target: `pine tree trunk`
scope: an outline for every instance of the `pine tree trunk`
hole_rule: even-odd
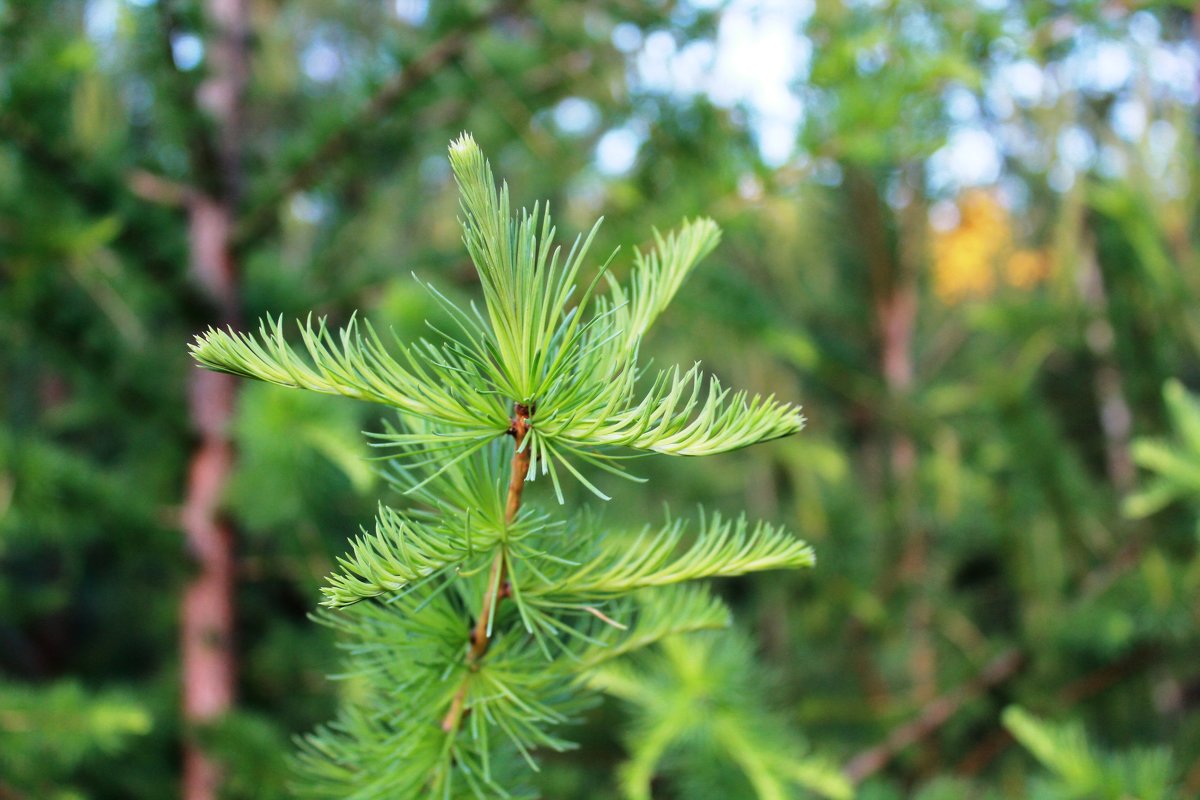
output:
[[[187,548],[197,570],[185,590],[181,610],[183,719],[189,728],[215,720],[232,707],[236,680],[234,649],[234,530],[221,513],[222,494],[233,464],[233,446],[228,434],[236,399],[235,379],[230,376],[196,369],[189,379],[190,415],[199,440],[191,461],[182,518]],[[204,175],[207,159],[193,159],[193,178],[199,184],[188,208],[190,265],[192,276],[209,298],[218,325],[235,324],[238,310],[237,261],[233,246],[233,228],[241,182],[242,111],[248,70],[248,0],[206,0],[207,21],[212,35],[208,45],[209,78],[200,86],[197,101],[211,119],[216,140],[209,149],[219,173],[215,176]],[[191,731],[184,742],[183,800],[216,800],[221,779],[221,766],[197,744]]]

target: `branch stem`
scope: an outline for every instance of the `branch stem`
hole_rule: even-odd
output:
[[[502,542],[498,547],[492,562],[478,617],[470,637],[470,645],[466,659],[468,674],[456,692],[450,707],[441,724],[442,730],[451,735],[457,730],[465,711],[465,703],[470,673],[476,671],[479,663],[488,650],[491,639],[491,623],[500,604],[508,594],[506,583],[507,562],[505,546]],[[511,475],[506,498],[506,524],[511,525],[518,516],[525,482],[531,465],[531,449],[523,446],[529,428],[530,408],[516,403],[510,432],[515,440],[513,456],[511,462]]]

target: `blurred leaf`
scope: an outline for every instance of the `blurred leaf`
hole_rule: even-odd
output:
[[[1194,502],[1200,498],[1200,398],[1188,393],[1178,381],[1173,380],[1164,385],[1163,396],[1177,440],[1160,440],[1143,437],[1135,441],[1132,448],[1132,456],[1137,464],[1154,475],[1149,482],[1125,500],[1123,508],[1126,515],[1136,518],[1146,517],[1179,500]]]

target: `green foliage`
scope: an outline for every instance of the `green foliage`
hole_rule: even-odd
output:
[[[552,596],[560,592],[598,598],[618,596],[642,587],[660,586],[719,575],[730,576],[772,569],[813,566],[814,558],[811,548],[780,528],[761,522],[751,531],[744,517],[732,522],[715,514],[708,525],[701,519],[700,530],[690,548],[675,555],[687,529],[682,521],[670,522],[657,532],[647,528],[633,540],[601,545],[577,561],[578,565],[560,579],[548,581],[526,592],[535,596]]]
[[[1054,776],[1053,781],[1035,788],[1035,796],[1047,800],[1125,800],[1130,797],[1139,800],[1166,800],[1177,796],[1175,775],[1170,752],[1163,748],[1116,753],[1099,752],[1088,740],[1081,726],[1068,724],[1057,725],[1038,719],[1020,707],[1013,706],[1005,710],[1003,717],[1005,728]]]
[[[608,277],[608,296],[593,296],[603,269],[577,299],[577,279],[596,231],[576,241],[561,262],[548,210],[511,214],[507,185],[499,187],[474,140],[465,134],[450,146],[450,162],[460,188],[465,244],[481,279],[486,315],[430,289],[456,322],[456,330],[390,354],[373,328],[352,323],[335,335],[323,322],[301,326],[304,358],[285,342],[280,321],[263,322],[259,337],[212,330],[197,339],[191,351],[203,366],[272,383],[382,403],[400,411],[400,423],[379,436],[390,481],[415,502],[411,509],[380,508],[373,534],[363,531],[325,588],[326,622],[344,635],[346,702],[337,720],[305,739],[300,760],[306,780],[300,789],[314,796],[359,798],[525,796],[519,761],[537,770],[536,750],[565,751],[573,745],[556,731],[590,703],[589,682],[602,666],[672,635],[725,625],[729,614],[717,600],[683,582],[814,564],[812,550],[779,527],[707,515],[689,545],[680,520],[622,541],[597,514],[577,513],[563,520],[521,501],[523,483],[548,474],[562,503],[559,467],[604,498],[577,465],[591,465],[624,476],[617,447],[679,455],[719,453],[797,432],[804,423],[797,407],[729,390],[693,369],[659,371],[644,395],[636,390],[646,371],[637,361],[642,338],[697,262],[717,244],[716,224],[701,219],[668,236],[656,235],[654,252],[637,255],[629,288]],[[741,740],[737,757],[761,791],[780,797],[785,783],[829,780],[810,765],[758,760],[756,741]]]
[[[819,5],[810,26],[811,35],[821,45],[816,48],[807,91],[817,112],[806,122],[805,136],[811,149],[843,162],[879,166],[927,157],[943,144],[950,127],[939,92],[948,86],[978,87],[985,76],[976,55],[1000,30],[1000,16],[994,9],[972,8],[968,14],[964,5],[946,0],[900,0],[884,14],[865,6],[832,3]]]
[[[1124,511],[1132,517],[1146,517],[1174,502],[1182,500],[1193,502],[1200,497],[1200,398],[1190,393],[1176,380],[1170,380],[1163,386],[1163,397],[1175,434],[1174,441],[1146,437],[1136,441],[1133,447],[1133,456],[1138,465],[1152,473],[1153,477],[1146,486],[1125,500]]]
[[[606,666],[589,678],[589,685],[623,701],[633,718],[627,740],[631,758],[620,771],[622,789],[629,800],[650,800],[652,779],[661,772],[670,775],[688,799],[757,797],[761,800],[781,800],[802,795],[844,800],[853,796],[853,789],[836,764],[818,756],[805,755],[802,740],[784,724],[783,718],[766,704],[762,665],[755,663],[749,642],[732,632],[666,638],[659,647],[631,659]]]
[[[71,773],[88,759],[113,758],[136,744],[136,740],[150,731],[153,722],[146,709],[120,692],[89,693],[72,681],[37,688],[0,682],[0,771],[7,787],[51,800],[62,800],[85,796],[63,787],[69,784]]]
[[[219,759],[225,770],[221,793],[221,797],[252,797],[258,800],[287,800],[294,795],[286,788],[291,775],[286,755],[288,743],[272,720],[253,712],[240,710],[224,715],[218,720],[197,730],[196,734],[208,753]]]
[[[369,450],[360,440],[361,421],[351,406],[314,394],[287,392],[265,385],[252,385],[239,394],[234,433],[240,445],[238,464],[228,492],[229,504],[253,532],[265,532],[304,516],[310,496],[333,493],[329,485],[346,484],[354,493],[366,496],[378,481],[369,459]]]
[[[536,473],[549,474],[561,503],[560,466],[599,496],[608,499],[574,465],[579,461],[625,475],[613,456],[596,448],[616,446],[675,455],[708,455],[795,433],[804,423],[798,409],[770,398],[725,390],[714,376],[706,383],[700,368],[660,370],[640,398],[636,387],[645,370],[638,364],[639,341],[699,259],[716,245],[717,229],[710,220],[686,223],[679,233],[657,239],[655,253],[638,256],[630,289],[610,280],[610,297],[592,298],[595,279],[573,307],[569,303],[595,230],[585,239],[577,238],[561,265],[548,210],[525,212],[511,221],[507,185],[497,189],[490,169],[473,140],[465,136],[450,146],[451,163],[462,192],[464,239],[481,278],[487,314],[460,308],[431,288],[457,321],[457,334],[442,334],[438,343],[423,339],[415,346],[398,345],[402,359],[393,358],[369,324],[363,333],[354,321],[335,335],[322,322],[303,325],[300,333],[311,364],[286,345],[281,321],[264,321],[258,338],[214,329],[197,339],[191,352],[206,367],[282,385],[338,394],[391,405],[431,427],[392,434],[385,441],[413,448],[413,456],[434,454],[448,466],[509,430],[511,424],[506,401],[532,410],[534,422],[522,445],[530,450]]]

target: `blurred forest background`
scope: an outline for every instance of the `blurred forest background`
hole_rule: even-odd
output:
[[[668,2],[525,0],[0,0],[0,799],[213,797],[201,777],[219,773],[221,798],[287,798],[291,737],[333,716],[338,659],[334,633],[308,621],[319,583],[383,494],[359,431],[379,428],[379,409],[201,374],[186,357],[189,338],[207,325],[322,314],[343,323],[353,308],[408,339],[441,312],[410,272],[464,299],[473,295],[444,148],[460,130],[472,131],[522,203],[547,198],[570,235],[604,214],[597,254],[699,213],[715,217],[726,236],[660,324],[651,349],[660,365],[700,357],[722,380],[803,403],[810,425],[800,436],[709,461],[644,462],[650,484],[615,486],[610,519],[639,521],[700,502],[785,523],[818,549],[816,570],[722,583],[741,631],[678,640],[630,667],[632,679],[572,730],[582,749],[545,759],[538,780],[547,798],[631,798],[642,775],[660,798],[1168,798],[1200,795],[1200,400],[1200,285],[1197,19],[1185,4],[925,0]]]

